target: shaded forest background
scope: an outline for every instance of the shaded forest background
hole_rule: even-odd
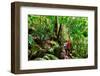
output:
[[[41,16],[37,15],[28,15],[28,59],[31,60],[51,60],[62,59],[66,59],[87,58],[88,56],[88,19],[87,17],[83,17],[67,16],[45,16],[39,15]],[[68,48],[67,44],[70,43]]]

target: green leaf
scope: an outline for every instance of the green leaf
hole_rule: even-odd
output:
[[[28,35],[28,42],[31,46],[33,42],[33,40],[32,35]]]
[[[51,54],[47,54],[42,58],[49,60],[56,60],[59,59],[55,56]]]

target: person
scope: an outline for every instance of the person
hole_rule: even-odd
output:
[[[67,40],[66,44],[66,48],[69,52],[71,49],[71,41],[69,40]]]
[[[66,43],[64,43],[64,48],[66,52],[66,55],[71,58],[71,49],[72,45],[70,40],[66,40]]]
[[[68,57],[66,52],[64,48],[62,46],[62,50],[60,54],[60,58],[63,59],[69,59],[69,57]]]

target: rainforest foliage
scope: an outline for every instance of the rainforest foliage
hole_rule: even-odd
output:
[[[34,15],[28,15],[28,59],[31,60],[48,60],[65,59],[72,59],[87,58],[88,56],[88,18],[86,17],[70,16],[50,16]]]

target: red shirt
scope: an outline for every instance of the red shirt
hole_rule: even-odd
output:
[[[70,49],[71,47],[71,42],[69,41],[68,40],[66,45],[67,49]]]

